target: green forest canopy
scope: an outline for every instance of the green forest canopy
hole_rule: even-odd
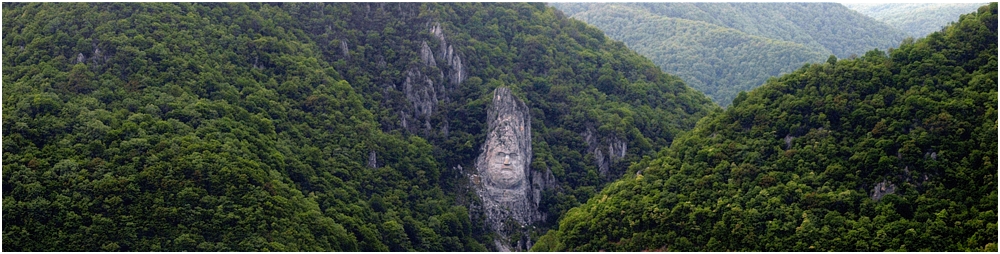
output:
[[[997,251],[997,3],[992,3],[964,16],[957,23],[917,41],[909,40],[890,52],[873,50],[856,59],[840,60],[832,57],[828,63],[807,65],[792,73],[768,81],[763,87],[738,95],[728,110],[711,114],[657,155],[633,165],[626,177],[609,185],[584,205],[571,209],[560,222],[558,227],[540,238],[533,251],[630,251],[647,250],[712,251]]]
[[[981,3],[870,3],[857,2],[853,3],[844,3],[845,6],[861,13],[872,17],[907,33],[907,35],[915,37],[923,37],[933,32],[938,31],[952,22],[956,21],[958,16],[975,10],[979,7],[985,4],[985,2]]]
[[[576,18],[601,28],[613,39],[621,40],[631,48],[651,59],[666,72],[678,75],[694,88],[705,93],[721,106],[728,106],[740,91],[747,91],[761,85],[770,77],[790,72],[806,63],[817,63],[825,60],[831,55],[846,58],[863,53],[873,48],[886,49],[897,46],[905,36],[901,31],[835,3],[551,3],[557,8]]]
[[[465,179],[483,139],[485,109],[494,88],[507,85],[531,107],[534,154],[532,171],[551,171],[560,185],[543,193],[542,207],[551,220],[538,225],[541,232],[639,159],[671,143],[674,137],[718,106],[620,43],[607,39],[598,29],[567,18],[543,4],[325,3],[314,4],[202,3],[29,3],[4,5],[3,48],[3,250],[35,251],[486,251],[494,241],[474,208],[475,198]],[[444,86],[431,114],[422,115],[404,87],[409,77],[421,77]],[[454,63],[429,64],[421,58],[422,42],[437,52],[446,41],[464,61],[464,80],[452,85]],[[606,147],[609,140],[624,140],[628,150],[602,173],[591,147]],[[439,24],[445,40],[430,31]],[[595,135],[596,143],[588,144],[584,133]],[[429,127],[404,122],[419,119]]]

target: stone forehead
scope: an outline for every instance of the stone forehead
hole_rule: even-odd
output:
[[[520,154],[526,154],[530,152],[530,141],[524,137],[518,132],[513,130],[512,126],[503,126],[495,129],[490,136],[491,137],[485,144],[484,143],[488,157],[498,151],[511,152],[517,151]]]
[[[520,145],[515,142],[518,141],[518,132],[514,131],[512,127],[508,125],[502,125],[494,130],[494,135],[492,135],[496,138],[498,146],[518,146]]]
[[[526,154],[531,152],[530,121],[530,117],[527,111],[527,107],[511,94],[509,89],[502,87],[495,89],[494,99],[488,111],[488,126],[487,139],[484,145],[487,154],[494,154],[499,149],[508,150],[512,151],[516,150]]]
[[[512,133],[515,135],[520,135],[525,134],[526,130],[525,129],[525,123],[521,118],[513,117],[515,118],[500,122],[493,131],[499,133],[499,134]]]
[[[496,119],[498,129],[504,126],[509,126],[513,127],[516,126],[519,131],[523,131],[524,119],[520,115],[508,113],[509,114],[499,114]]]

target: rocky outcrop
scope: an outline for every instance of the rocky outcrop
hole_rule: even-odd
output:
[[[452,45],[448,44],[442,29],[440,23],[436,23],[431,27],[430,31],[438,40],[440,45],[438,57],[440,62],[445,63],[448,68],[447,76],[451,85],[457,86],[467,78],[467,74],[459,54],[453,49]]]
[[[790,149],[792,145],[792,141],[793,141],[795,137],[790,134],[787,134],[784,139],[783,139],[786,145],[786,150]]]
[[[343,56],[345,59],[349,57],[349,49],[346,41],[345,40],[341,40],[340,42],[340,46],[341,52]]]
[[[611,173],[611,165],[621,159],[625,157],[627,150],[627,143],[616,136],[611,136],[603,138],[599,137],[593,127],[588,125],[585,130],[581,135],[584,139],[588,146],[587,152],[594,156],[594,162],[598,168],[599,174],[603,177],[608,177]],[[607,149],[603,149],[606,145]]]
[[[369,156],[367,166],[370,168],[378,168],[378,163],[376,153],[374,150],[371,150],[369,154]]]
[[[926,190],[925,185],[932,180],[933,173],[927,172],[911,171],[910,165],[904,165],[901,173],[898,172],[885,175],[886,179],[875,184],[872,188],[870,198],[874,201],[878,201],[890,194],[903,195],[907,191],[914,191],[921,192]],[[926,151],[923,156],[923,160],[935,160],[939,157],[936,151]],[[904,158],[903,152],[897,151],[896,155],[902,162]],[[898,188],[898,186],[905,186],[909,188]]]
[[[425,66],[437,66],[437,64],[434,58],[433,53],[428,45],[426,41],[423,41],[421,47],[420,56],[422,61]]]
[[[401,115],[404,128],[415,133],[417,129],[422,126],[424,130],[431,130],[431,125],[430,120],[437,107],[440,98],[445,96],[442,91],[442,87],[435,86],[435,82],[415,68],[407,71],[405,80],[402,86],[407,100],[412,106],[412,114],[406,115]],[[423,122],[420,126],[407,125],[408,120],[412,121]],[[415,119],[407,119],[409,118],[417,118]]]
[[[94,51],[89,53],[91,57],[87,57],[83,52],[79,52],[76,56],[70,63],[75,64],[81,63],[90,65],[91,70],[97,71],[101,66],[108,61],[109,57],[106,55],[98,48],[97,41],[92,42],[92,47],[94,47]],[[20,45],[20,50],[23,51],[24,47]]]
[[[873,191],[871,197],[872,200],[876,201],[880,200],[884,196],[890,194],[894,194],[897,186],[886,180],[874,185]]]
[[[540,205],[543,190],[560,188],[558,183],[550,168],[546,168],[544,172],[531,170],[532,199],[533,204],[536,208]],[[539,212],[536,219],[539,221],[545,221],[548,214]]]
[[[438,124],[431,122],[440,102],[447,102],[449,93],[468,77],[460,55],[447,41],[440,23],[434,23],[429,30],[440,46],[436,54],[427,41],[421,41],[419,51],[420,63],[415,66],[410,66],[406,72],[404,81],[401,86],[407,100],[412,106],[409,112],[399,111],[400,123],[409,133],[420,133],[427,134],[431,132],[438,132],[444,136],[448,135],[448,122],[446,118]],[[383,67],[384,60],[378,64]],[[440,129],[434,130],[435,125]]]
[[[512,95],[508,88],[500,87],[494,91],[493,101],[487,112],[488,128],[486,138],[475,163],[477,174],[470,175],[470,182],[475,185],[476,192],[481,200],[487,223],[492,230],[497,233],[496,248],[501,251],[526,250],[532,245],[526,234],[526,227],[544,217],[537,209],[542,186],[555,185],[551,172],[539,173],[529,169],[532,156],[530,119],[529,110],[525,104]],[[510,236],[521,235],[521,239],[510,239]]]

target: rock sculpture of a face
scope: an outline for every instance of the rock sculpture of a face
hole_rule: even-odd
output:
[[[485,172],[483,172],[489,186],[496,189],[503,189],[514,190],[522,187],[527,178],[526,174],[527,164],[525,159],[529,157],[528,150],[519,146],[519,139],[518,135],[511,126],[510,122],[506,122],[496,129],[494,135],[496,142],[489,142],[483,155],[486,165]],[[509,116],[506,121],[513,121]]]
[[[530,119],[526,105],[514,97],[507,88],[501,87],[494,92],[494,100],[487,112],[488,130],[482,152],[477,159],[476,166],[483,183],[484,196],[488,196],[493,201],[515,201],[528,194],[529,163],[532,156],[530,129]]]
[[[516,228],[526,226],[540,218],[530,180],[532,175],[529,167],[532,157],[530,119],[527,106],[511,94],[510,90],[504,87],[495,89],[492,105],[487,110],[488,131],[481,152],[476,161],[477,176],[473,176],[473,182],[476,186],[477,193],[482,200],[488,223],[492,229],[504,238],[514,232],[507,232],[512,225],[504,225],[511,220],[518,222]],[[499,250],[509,250],[512,246],[498,244]],[[520,249],[528,246],[514,247]]]

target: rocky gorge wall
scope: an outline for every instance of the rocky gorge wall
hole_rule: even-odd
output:
[[[411,133],[431,132],[432,127],[431,118],[437,110],[438,102],[449,102],[448,93],[457,87],[468,77],[461,56],[448,44],[440,23],[433,23],[429,30],[439,46],[436,54],[426,41],[422,41],[419,51],[421,61],[419,66],[411,66],[405,73],[405,79],[401,86],[408,102],[413,106],[409,112],[399,111],[401,126]],[[446,118],[440,131],[447,135],[448,123]]]
[[[440,185],[455,195],[455,202],[467,208],[477,235],[497,240],[491,250],[525,250],[532,245],[526,236],[549,229],[557,216],[575,202],[589,198],[590,192],[575,190],[579,187],[596,187],[621,175],[651,139],[640,142],[642,129],[631,131],[632,125],[607,124],[608,119],[638,118],[636,111],[599,110],[583,114],[571,114],[560,107],[578,111],[620,99],[622,91],[614,92],[589,89],[596,78],[592,71],[578,70],[577,62],[591,64],[586,66],[615,66],[604,58],[575,60],[575,46],[555,47],[539,44],[541,37],[513,37],[507,33],[490,33],[478,25],[470,25],[444,14],[453,8],[490,14],[518,14],[513,12],[483,12],[479,6],[443,6],[432,4],[400,4],[358,3],[350,7],[355,16],[344,23],[348,29],[338,30],[337,24],[324,24],[327,33],[316,41],[329,40],[326,50],[339,73],[372,101],[383,132],[419,136],[433,145],[441,170]],[[394,160],[376,146],[362,158],[369,168],[378,168]],[[656,94],[674,91],[652,72],[644,76],[618,78],[625,83],[639,78],[658,85],[649,87]],[[504,158],[520,164],[516,182],[510,170],[492,176],[486,162],[503,165]],[[496,151],[486,151],[491,144],[505,139],[513,145],[515,139],[523,139],[525,144],[506,149],[520,151],[515,153],[505,152],[501,160]],[[642,120],[642,126],[662,132],[671,128],[671,124],[657,120]],[[608,47],[583,43],[590,34],[577,32],[578,38],[572,36],[565,42],[584,47]],[[515,23],[492,20],[503,31],[526,31]],[[566,75],[548,75],[546,70],[565,65],[571,71]],[[583,102],[566,91],[585,97],[594,94],[596,101]],[[579,29],[560,23],[553,23],[555,31]],[[516,134],[503,134],[516,125],[523,125],[525,130],[509,131]],[[622,70],[656,70],[654,65],[647,68],[629,67]],[[545,7],[516,5],[525,10]],[[614,108],[632,106],[618,103]],[[530,127],[535,123],[534,138]]]
[[[527,237],[525,228],[534,222],[543,219],[543,214],[538,211],[541,184],[532,183],[546,178],[544,174],[528,169],[532,158],[531,135],[531,119],[526,105],[511,94],[507,87],[499,87],[494,92],[493,101],[487,111],[488,130],[485,141],[482,146],[482,152],[476,159],[476,174],[471,176],[471,180],[482,203],[488,226],[499,235],[495,242],[497,249],[501,251],[526,250],[532,245]],[[522,236],[512,245],[505,241],[520,232]]]

